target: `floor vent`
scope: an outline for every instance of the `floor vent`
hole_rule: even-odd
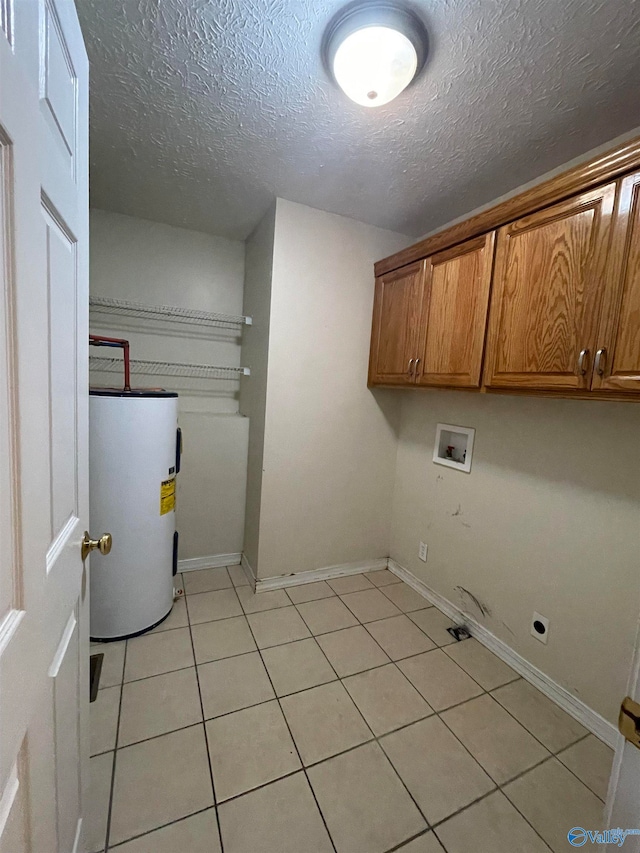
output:
[[[101,671],[104,657],[104,653],[98,653],[90,656],[90,702],[94,702],[97,697],[99,686]]]
[[[446,629],[449,634],[454,637],[456,641],[461,641],[470,638],[470,634],[468,630],[463,626],[453,626]]]

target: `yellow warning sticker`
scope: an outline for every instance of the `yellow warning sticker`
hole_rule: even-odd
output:
[[[162,480],[160,494],[160,515],[167,514],[175,509],[175,497],[176,477],[163,481]]]

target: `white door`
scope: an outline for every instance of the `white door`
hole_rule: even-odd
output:
[[[71,0],[0,0],[0,853],[67,853],[84,849],[82,822],[88,766],[88,582],[81,559],[81,540],[88,521],[87,431],[88,249],[87,113],[88,65],[74,6]]]
[[[640,832],[640,749],[620,736],[615,755],[609,788],[604,824],[606,828],[634,829]],[[635,651],[631,667],[628,686],[628,696],[640,704],[640,622]],[[640,853],[640,835],[628,835],[623,846],[625,853]]]

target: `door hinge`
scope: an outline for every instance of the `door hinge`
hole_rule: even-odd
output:
[[[640,703],[636,702],[627,696],[623,701],[621,706],[618,725],[620,733],[624,736],[626,740],[640,748]]]

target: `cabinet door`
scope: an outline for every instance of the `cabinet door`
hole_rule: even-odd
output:
[[[426,259],[425,292],[423,303],[422,343],[417,382],[421,385],[460,387],[479,387],[480,383],[493,260],[495,232],[490,232]]]
[[[521,219],[502,228],[498,232],[495,269],[490,311],[485,377],[487,386],[504,388],[574,390],[589,389],[599,309],[616,186],[612,183]]]
[[[613,236],[598,338],[592,388],[606,390],[640,392],[640,171],[622,180],[616,208]]]
[[[418,332],[424,287],[425,262],[421,261],[376,278],[369,372],[369,384],[413,384],[415,380],[415,363],[418,357]]]

